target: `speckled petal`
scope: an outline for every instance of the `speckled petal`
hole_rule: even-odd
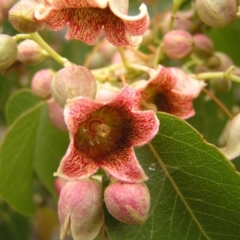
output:
[[[127,110],[131,110],[133,106],[135,95],[136,92],[135,89],[127,85],[124,87],[123,87],[116,97],[110,101],[110,102],[106,104],[106,106],[110,106],[116,108]]]
[[[133,150],[133,148],[128,148],[121,151],[122,152],[117,152],[114,154],[112,154],[104,159],[103,158],[103,162],[100,166],[111,176],[121,181],[132,183],[139,183],[147,180],[148,178],[145,174],[138,161]]]
[[[127,45],[133,46],[137,46],[141,43],[142,39],[142,37],[140,36],[132,36],[128,33],[124,24],[122,20],[117,17],[111,12],[109,11],[107,15],[109,17],[108,18],[105,24],[104,23],[105,35],[109,42],[116,46],[129,46]]]
[[[72,15],[71,16],[71,20],[69,23],[69,28],[67,32],[66,38],[69,39],[77,39],[82,41],[90,45],[94,44],[96,41],[101,31],[103,25],[105,21],[105,15],[104,15],[102,10],[101,9],[91,8],[84,8],[80,9],[74,9],[74,11]]]
[[[84,8],[89,7],[102,8],[106,8],[108,3],[108,0],[48,0],[49,3],[55,8],[60,8],[58,9],[65,8]]]
[[[56,31],[61,29],[64,28],[69,21],[70,11],[72,10],[68,9],[56,10],[51,7],[46,7],[45,5],[41,4],[40,4],[36,6],[34,14],[36,18],[37,19],[47,24],[49,28]]]
[[[114,15],[118,17],[124,24],[127,32],[132,35],[143,35],[146,30],[148,29],[149,25],[149,17],[146,5],[145,4],[141,4],[140,8],[139,6],[140,13],[139,15],[133,16],[129,16],[123,13],[122,8],[121,10],[121,5],[118,4],[119,0],[109,0],[109,6]]]
[[[141,146],[147,143],[152,140],[155,135],[157,134],[159,127],[159,121],[154,111],[148,110],[150,111],[140,111],[132,114],[134,119],[133,122],[134,123],[133,130],[134,134],[132,134],[132,139],[131,139],[133,147],[134,146]]]
[[[72,140],[67,151],[65,155],[62,159],[58,169],[56,173],[54,173],[54,176],[57,176],[62,178],[66,180],[78,180],[83,179],[89,177],[93,174],[98,170],[98,166],[92,159],[88,159],[87,157],[82,155],[81,152],[77,151],[73,143],[73,141]]]
[[[172,91],[167,93],[166,101],[166,105],[168,105],[168,109],[169,108],[167,112],[176,116],[182,119],[186,119],[192,117],[195,113],[192,102],[193,98],[191,96],[180,94]]]
[[[161,66],[158,66],[160,67],[156,70],[153,69],[149,71],[151,78],[146,88],[150,90],[150,88],[157,90],[170,90],[176,85],[177,81],[177,77],[176,73],[174,69]]]
[[[80,125],[86,120],[87,120],[92,113],[97,110],[102,106],[103,106],[103,103],[97,102],[88,98],[82,97],[75,97],[77,98],[69,99],[68,98],[67,103],[64,110],[64,118],[68,128],[71,134],[75,135]]]

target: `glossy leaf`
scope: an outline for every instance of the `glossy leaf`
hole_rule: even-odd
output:
[[[197,239],[236,240],[240,238],[239,230],[240,226],[240,176],[235,170],[233,165],[221,155],[221,153],[213,146],[204,141],[198,132],[185,122],[167,114],[162,113],[157,115],[161,122],[160,130],[158,134],[150,144],[136,149],[136,153],[150,180],[146,182],[151,194],[151,208],[148,220],[144,224],[136,226],[127,225],[119,222],[106,213],[106,228],[109,239],[113,240],[124,239],[128,240],[135,239],[173,240],[180,239],[188,240]]]

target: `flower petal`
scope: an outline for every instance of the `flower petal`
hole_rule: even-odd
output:
[[[146,91],[148,91],[147,89],[155,91],[160,90],[170,90],[175,86],[177,82],[177,78],[176,71],[172,68],[170,68],[164,67],[160,65],[158,69],[156,70],[153,69],[149,71],[151,78],[146,88]]]
[[[113,100],[109,102],[105,105],[108,106],[110,106],[116,108],[127,110],[131,111],[131,110],[133,106],[135,96],[136,92],[135,89],[127,85],[123,87],[116,97],[112,99]]]
[[[66,25],[69,21],[69,15],[71,10],[69,9],[56,10],[51,7],[46,7],[45,5],[41,4],[40,4],[36,6],[34,14],[37,20],[40,20],[47,24],[50,29],[55,30],[59,30],[65,27]]]
[[[83,8],[81,9],[74,9],[74,11],[71,16],[71,20],[69,23],[69,28],[67,32],[66,38],[69,39],[77,39],[82,41],[90,45],[94,44],[96,41],[101,31],[103,25],[105,21],[105,16],[103,10],[94,8]]]
[[[75,98],[67,100],[67,103],[64,110],[64,118],[68,128],[71,134],[75,135],[80,125],[87,119],[88,119],[91,114],[98,109],[103,106],[103,103],[97,102],[88,98],[82,97],[75,97]]]
[[[133,150],[133,148],[128,148],[121,151],[122,152],[117,152],[114,154],[112,154],[106,158],[103,159],[101,164],[100,165],[109,175],[121,181],[132,183],[139,183],[147,180],[148,178],[145,174],[138,161]]]
[[[104,25],[106,39],[110,42],[116,46],[125,46],[129,45],[132,46],[137,46],[141,43],[142,39],[142,37],[132,36],[128,33],[124,24],[121,19],[120,19],[113,14],[113,13],[109,11],[106,16],[109,17]]]
[[[140,12],[140,14],[136,16],[129,16],[125,14],[124,14],[119,5],[118,2],[121,2],[118,0],[109,0],[109,6],[111,10],[114,14],[116,16],[123,22],[127,32],[132,35],[143,35],[146,30],[148,29],[149,25],[149,17],[146,5],[145,4],[141,4],[139,8]]]
[[[106,8],[108,3],[108,0],[48,0],[49,3],[55,8],[61,9],[64,8],[85,8],[89,7],[98,8]]]
[[[162,111],[163,111],[174,115],[182,119],[186,119],[192,117],[195,113],[193,106],[192,100],[193,100],[191,96],[180,94],[170,91],[172,92],[168,92],[163,98],[159,99],[158,104],[156,100],[156,104],[161,112]]]
[[[151,111],[139,111],[135,113],[133,113],[134,121],[133,119],[134,126],[132,127],[133,129],[134,134],[131,135],[133,136],[131,140],[133,146],[141,146],[147,143],[153,139],[153,138],[157,133],[159,128],[159,124],[160,124],[158,119],[156,116],[155,112],[150,110]]]
[[[91,159],[87,158],[84,156],[78,151],[76,149],[72,140],[67,151],[65,155],[62,159],[60,163],[59,167],[56,173],[54,173],[54,176],[57,176],[63,178],[67,180],[76,180],[83,179],[89,177],[93,174],[98,170],[98,165]]]

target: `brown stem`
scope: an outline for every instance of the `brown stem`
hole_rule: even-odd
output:
[[[231,113],[222,103],[216,96],[205,88],[203,88],[203,92],[212,98],[212,99],[225,113],[230,119],[233,119],[234,117]]]

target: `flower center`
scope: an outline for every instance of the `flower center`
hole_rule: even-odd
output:
[[[100,120],[98,119],[92,119],[88,124],[88,129],[91,133],[95,135],[95,134],[100,137],[104,137],[103,138],[108,136],[110,132],[110,128]]]

